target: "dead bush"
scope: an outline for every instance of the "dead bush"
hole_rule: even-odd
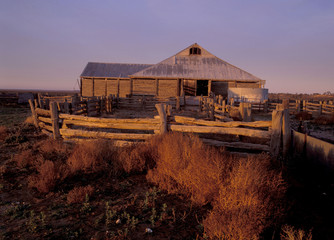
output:
[[[32,150],[30,149],[23,151],[14,157],[14,162],[16,162],[17,166],[21,168],[26,168],[26,167],[34,165],[36,160],[36,156],[34,155]]]
[[[295,113],[295,118],[298,120],[302,121],[303,120],[311,120],[312,118],[312,114],[305,112],[300,112],[296,114]]]
[[[330,115],[322,115],[318,117],[314,120],[315,123],[319,125],[334,125],[334,114]]]
[[[3,126],[0,126],[0,141],[4,141],[7,137],[8,135],[8,131],[7,127]]]
[[[160,136],[154,136],[146,142],[132,145],[128,147],[126,147],[119,149],[119,160],[125,172],[130,173],[135,173],[142,172],[154,167],[158,152],[157,149],[158,144],[162,141]]]
[[[45,140],[40,142],[34,146],[34,150],[35,148],[43,158],[44,159],[55,161],[62,160],[60,161],[65,162],[72,149],[71,149],[70,145],[64,143],[63,141],[59,140],[55,140],[53,139],[49,138]]]
[[[87,194],[90,198],[94,192],[94,188],[92,186],[88,185],[89,186],[81,187],[76,187],[69,192],[67,196],[67,203],[71,204],[74,203],[80,203],[85,201],[86,197]]]
[[[68,159],[67,158],[67,163],[73,175],[74,173],[81,172],[87,173],[98,172],[107,168],[112,168],[112,171],[115,171],[115,174],[121,170],[121,167],[117,160],[117,149],[111,141],[103,140],[98,140],[94,141],[88,141],[82,142],[76,145],[72,153]]]
[[[312,233],[311,231],[307,233],[304,230],[300,229],[295,229],[295,228],[291,226],[286,225],[282,227],[281,236],[281,240],[312,240]]]
[[[239,159],[233,166],[228,178],[219,186],[219,193],[216,199],[213,203],[213,209],[203,223],[206,233],[210,238],[227,239],[258,239],[261,232],[281,216],[282,210],[280,203],[285,191],[285,186],[281,174],[271,169],[270,164],[269,157],[263,155],[260,157],[250,157],[246,160]]]
[[[224,156],[214,149],[203,145],[199,138],[192,135],[183,136],[182,134],[176,133],[171,133],[163,136],[163,137],[160,143],[157,147],[158,153],[155,168],[148,171],[147,178],[150,181],[158,184],[160,188],[167,190],[170,193],[179,193],[189,195],[193,202],[200,205],[203,205],[213,200],[213,199],[218,193],[218,187],[222,181],[225,171],[222,167],[227,166],[231,163],[231,158],[228,156]]]
[[[38,173],[37,175],[31,176],[29,177],[28,182],[29,187],[34,188],[36,188],[39,192],[43,193],[47,193],[51,191],[55,188],[57,184],[61,183],[68,175],[68,169],[66,165],[61,163],[60,161],[56,162],[46,160],[37,169]]]

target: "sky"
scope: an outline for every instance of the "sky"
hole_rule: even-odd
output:
[[[334,92],[334,0],[328,0],[0,0],[0,89],[29,89],[68,90],[79,89],[77,81],[87,62],[130,63],[140,63],[155,64],[173,55],[195,42],[216,56],[258,77],[267,81],[265,86],[270,92],[297,93],[322,93],[327,91]]]

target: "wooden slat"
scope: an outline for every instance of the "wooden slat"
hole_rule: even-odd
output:
[[[96,138],[116,139],[125,140],[123,139],[132,140],[145,140],[154,135],[150,134],[143,134],[123,133],[110,133],[106,132],[90,131],[83,130],[65,129],[60,129],[60,133],[62,136],[69,137],[77,137]]]
[[[149,118],[142,118],[126,119],[106,118],[102,118],[90,117],[73,115],[65,114],[59,114],[59,118],[63,119],[72,120],[77,120],[89,122],[106,123],[137,123],[146,124],[144,123],[151,124],[157,124],[159,123],[159,119]]]
[[[264,131],[251,129],[239,128],[230,128],[218,127],[198,126],[193,126],[173,125],[169,125],[169,129],[172,131],[180,132],[199,133],[203,133],[222,134],[239,135],[243,136],[256,137],[266,139],[270,139],[271,133],[270,131]]]
[[[216,140],[211,139],[207,139],[203,138],[205,139],[200,139],[205,143],[213,146],[222,147],[226,147],[244,149],[251,150],[255,150],[269,152],[269,148],[270,149],[268,145],[264,145],[251,143],[237,142],[224,142]]]

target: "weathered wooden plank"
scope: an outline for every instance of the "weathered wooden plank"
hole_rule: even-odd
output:
[[[290,149],[291,141],[291,133],[290,120],[289,109],[288,111],[287,109],[283,111],[283,118],[282,129],[283,147],[283,155],[285,158],[288,154]]]
[[[53,127],[42,122],[39,122],[38,125],[41,129],[45,129],[51,132],[53,137]]]
[[[273,158],[277,159],[279,152],[281,140],[281,136],[283,117],[283,111],[279,110],[274,110],[272,114],[272,133],[270,147],[270,152]]]
[[[104,118],[90,117],[73,115],[65,114],[59,114],[59,118],[63,119],[72,120],[78,120],[88,122],[107,123],[131,123],[146,124],[144,123],[151,124],[157,124],[161,121],[159,119],[149,118],[142,118],[126,119],[108,118]]]
[[[38,115],[42,116],[51,117],[51,113],[50,110],[46,110],[38,108],[36,108],[35,111],[37,114]]]
[[[192,124],[208,126],[225,127],[237,127],[241,126],[250,127],[257,127],[261,128],[270,127],[272,126],[272,122],[270,121],[266,121],[246,122],[237,121],[229,122],[225,122],[209,121],[197,119],[189,117],[179,116],[174,116],[174,121],[178,123],[187,124]]]
[[[69,137],[77,137],[96,138],[116,139],[124,140],[122,139],[133,140],[145,140],[153,136],[153,134],[143,134],[123,133],[112,133],[97,131],[76,130],[74,130],[76,129],[60,129],[60,133],[62,136]]]
[[[49,118],[38,116],[38,120],[43,122],[46,123],[52,124],[51,118]]]
[[[243,136],[256,137],[266,139],[270,139],[271,133],[270,131],[264,131],[251,129],[239,128],[230,128],[218,127],[198,126],[194,126],[174,125],[169,125],[171,131],[183,132],[200,133],[205,133],[222,134],[239,135]]]
[[[37,113],[36,113],[34,105],[31,99],[28,100],[29,103],[32,114],[32,115],[34,122],[35,127],[37,128],[39,127],[38,122]]]
[[[60,138],[59,125],[59,121],[58,110],[56,102],[54,102],[50,104],[51,119],[52,123],[52,127],[53,137],[54,139],[58,139]]]
[[[165,105],[163,104],[157,104],[155,105],[159,114],[160,118],[160,134],[164,134],[167,133],[167,115],[165,109]]]
[[[155,130],[159,129],[159,125],[158,123],[150,124],[152,123],[147,124],[137,123],[105,123],[95,122],[91,122],[76,120],[71,120],[65,119],[63,122],[64,124],[69,125],[71,124],[74,125],[86,127],[95,128],[103,128],[122,129],[142,130]]]
[[[200,139],[205,143],[213,146],[222,147],[226,147],[244,149],[251,150],[255,150],[269,152],[270,149],[268,145],[264,145],[251,143],[237,142],[224,142],[216,140],[211,139],[207,139],[203,138],[205,139]]]

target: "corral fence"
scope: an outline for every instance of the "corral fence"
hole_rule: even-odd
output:
[[[124,144],[144,141],[152,136],[156,134],[163,134],[167,132],[176,132],[197,134],[206,143],[210,145],[224,147],[238,151],[255,152],[269,152],[274,156],[278,156],[282,141],[283,143],[283,149],[286,153],[290,141],[290,124],[287,110],[275,110],[272,114],[272,121],[266,121],[244,122],[239,121],[227,122],[211,121],[176,115],[177,112],[173,112],[171,105],[161,104],[155,104],[158,115],[151,118],[135,118],[131,119],[109,118],[105,117],[103,118],[86,116],[63,113],[59,110],[57,102],[51,102],[48,110],[40,108],[37,102],[29,101],[34,121],[35,126],[56,139],[63,139],[76,141],[86,139],[95,139],[102,138],[115,140],[117,144],[123,145]]]
[[[226,114],[235,111],[239,111],[241,119],[244,121],[251,121],[251,116],[252,112],[258,112],[269,113],[279,109],[279,108],[288,109],[291,114],[295,114],[303,112],[311,113],[313,116],[328,115],[334,114],[334,106],[333,101],[320,101],[314,102],[303,100],[291,100],[287,99],[271,101],[272,100],[265,100],[261,102],[237,102],[232,98],[228,101],[220,95],[216,96],[210,97],[205,97],[201,96],[199,100],[199,110],[207,112],[207,116],[212,120],[228,121],[231,119],[227,119]]]

